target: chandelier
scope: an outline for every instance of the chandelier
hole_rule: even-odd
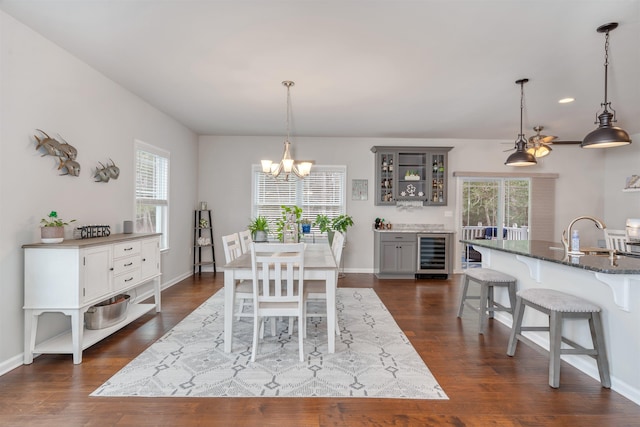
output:
[[[290,143],[289,139],[290,131],[291,100],[290,95],[290,87],[296,84],[292,81],[283,81],[282,83],[287,89],[286,131],[287,135],[284,144],[284,152],[282,160],[278,163],[275,163],[270,160],[261,160],[263,174],[264,173],[268,174],[277,179],[282,173],[285,180],[288,180],[291,173],[295,174],[298,178],[303,178],[309,175],[311,169],[312,163],[306,161],[295,164],[290,153]]]

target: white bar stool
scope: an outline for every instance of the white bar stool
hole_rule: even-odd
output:
[[[479,311],[479,334],[484,334],[485,329],[488,318],[494,318],[494,311],[507,311],[513,315],[513,311],[516,301],[516,278],[505,273],[486,268],[475,268],[466,270],[463,284],[463,288],[459,306],[458,317],[462,316],[465,304],[475,310]],[[510,308],[494,301],[494,287],[506,287],[508,291],[510,303]],[[480,296],[467,296],[470,280],[480,284]],[[476,307],[466,300],[479,300],[479,306]]]
[[[513,326],[508,346],[507,355],[511,356],[515,354],[517,344],[519,340],[537,350],[542,348],[530,339],[522,335],[522,331],[548,331],[550,335],[549,385],[554,388],[559,388],[561,354],[577,354],[588,355],[596,359],[601,383],[603,388],[610,388],[611,384],[609,368],[604,339],[604,333],[600,314],[602,309],[593,303],[578,297],[551,289],[532,288],[518,292]],[[594,349],[588,349],[562,336],[562,324],[564,318],[582,318],[588,320]],[[548,315],[549,319],[549,327],[522,326],[522,323],[525,307],[530,307]],[[563,342],[573,348],[561,348]]]

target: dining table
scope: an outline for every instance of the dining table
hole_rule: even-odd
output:
[[[328,242],[322,243],[305,243],[304,254],[304,280],[324,280],[326,285],[327,327],[328,347],[328,353],[335,353],[336,299],[337,275],[338,267]],[[224,296],[225,300],[224,309],[224,351],[228,353],[232,352],[232,346],[235,299],[235,287],[239,280],[252,280],[252,271],[251,252],[246,252],[224,266]]]

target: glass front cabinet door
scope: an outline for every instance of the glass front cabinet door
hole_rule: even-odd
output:
[[[447,181],[448,175],[447,154],[453,147],[407,147],[375,146],[371,148],[375,155],[376,191],[375,205],[396,205],[398,201],[415,201],[420,203],[424,206],[447,206]]]

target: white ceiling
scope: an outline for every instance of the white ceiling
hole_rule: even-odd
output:
[[[591,130],[604,96],[604,35],[596,32],[597,26],[614,21],[621,24],[610,36],[609,99],[618,114],[618,125],[634,135],[640,131],[640,0],[490,0],[285,1],[267,0],[199,1],[185,0],[0,0],[0,8],[199,134],[230,135],[283,135],[285,131],[286,91],[280,81],[293,80],[296,84],[292,89],[292,136],[323,136],[457,138],[516,140],[519,126],[520,90],[515,80],[526,77],[524,126],[527,137],[533,135],[532,126],[545,125],[545,132],[566,140],[581,139]],[[558,104],[558,99],[569,96],[577,100],[570,104]]]

